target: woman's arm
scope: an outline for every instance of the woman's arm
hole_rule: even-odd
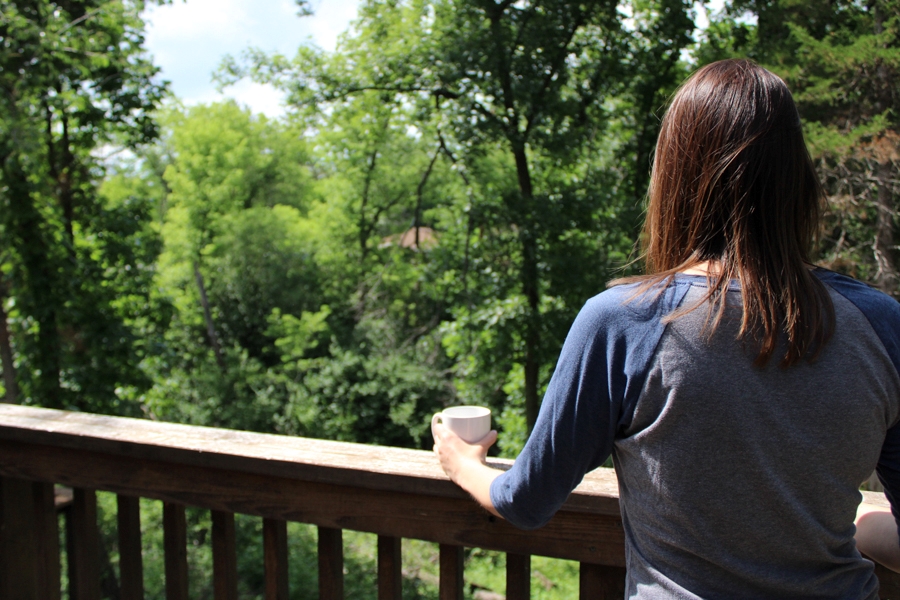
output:
[[[900,537],[896,520],[890,511],[876,505],[863,503],[858,507],[856,522],[857,531],[855,537],[858,550],[874,561],[894,571],[900,572]]]
[[[435,439],[434,450],[440,460],[443,469],[450,479],[468,493],[483,507],[496,516],[501,516],[494,507],[490,498],[490,487],[495,478],[503,472],[487,466],[485,462],[488,449],[494,444],[497,438],[497,430],[491,430],[481,441],[469,445],[441,423],[436,423],[433,430]]]

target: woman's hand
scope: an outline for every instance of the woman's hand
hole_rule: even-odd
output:
[[[488,449],[497,441],[497,430],[492,430],[482,439],[472,445],[466,442],[441,423],[436,423],[433,428],[434,440],[434,450],[438,457],[444,471],[452,481],[472,495],[474,499],[492,514],[499,516],[490,499],[490,485],[501,472],[487,466],[485,461]]]

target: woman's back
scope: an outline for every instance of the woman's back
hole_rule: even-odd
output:
[[[707,312],[700,308],[667,324],[650,363],[632,416],[613,446],[628,541],[629,582],[638,597],[769,598],[873,598],[878,586],[869,561],[863,561],[855,548],[853,520],[860,500],[859,486],[875,468],[886,433],[900,415],[900,377],[870,321],[875,315],[864,315],[850,300],[832,290],[837,323],[834,335],[815,362],[802,362],[786,369],[770,362],[764,369],[752,365],[758,347],[736,340],[740,322],[740,293],[735,289],[728,294],[729,307],[712,337],[705,331]],[[677,293],[684,294],[681,306],[693,304],[706,293],[706,277],[678,275]],[[841,278],[823,273],[841,291]],[[874,321],[890,327],[890,319],[879,318]],[[872,299],[882,295],[869,290]]]
[[[824,196],[803,139],[799,113],[783,80],[748,60],[725,60],[701,68],[677,91],[663,120],[655,154],[643,237],[645,275],[614,282],[614,287],[587,302],[569,332],[531,436],[511,469],[499,475],[478,462],[494,438],[475,448],[440,434],[436,448],[446,471],[488,509],[521,527],[538,527],[550,518],[585,474],[613,455],[620,483],[628,573],[628,598],[873,598],[878,590],[871,564],[856,551],[854,517],[861,498],[858,488],[877,465],[893,508],[900,505],[900,304],[849,278],[811,267],[811,252]],[[887,541],[883,557],[900,566],[895,523],[872,536]]]

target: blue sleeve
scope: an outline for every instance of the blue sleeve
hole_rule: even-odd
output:
[[[864,315],[882,343],[895,368],[900,374],[900,303],[883,293],[853,279],[829,271],[817,270],[819,278],[856,306]],[[896,422],[887,430],[876,471],[885,491],[900,533],[900,422]]]
[[[491,501],[498,512],[515,526],[525,529],[539,528],[552,517],[587,472],[603,464],[611,452],[616,433],[630,424],[637,398],[643,386],[650,361],[665,328],[662,318],[679,304],[690,285],[671,284],[661,294],[654,290],[638,299],[630,299],[636,289],[633,285],[613,288],[588,301],[577,317],[568,335],[546,393],[532,434],[512,468],[495,479],[490,490]]]

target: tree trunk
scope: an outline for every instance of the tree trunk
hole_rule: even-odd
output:
[[[7,315],[5,311],[5,303],[7,295],[7,290],[4,282],[0,278],[0,365],[2,365],[3,375],[5,390],[5,395],[2,401],[7,403],[14,404],[18,403],[18,393],[17,378],[12,351],[9,332]]]
[[[28,296],[21,299],[20,306],[37,324],[36,342],[33,357],[30,363],[31,372],[35,374],[31,397],[40,405],[51,408],[63,408],[60,380],[61,346],[57,320],[58,296],[57,289],[59,276],[49,249],[43,229],[43,219],[34,203],[28,179],[19,162],[16,155],[8,157],[3,166],[9,202],[9,230],[24,270],[24,278],[28,285]]]
[[[193,267],[195,278],[200,295],[200,299],[209,340],[217,363],[224,372],[226,367],[221,348],[213,320],[211,314],[210,306],[205,288],[203,277],[199,269],[199,264],[195,260]]]
[[[526,422],[529,434],[533,427],[539,410],[538,381],[539,377],[540,317],[539,307],[540,301],[537,242],[532,221],[533,190],[525,148],[524,144],[513,147],[519,187],[526,213],[520,227],[519,239],[522,245],[523,261],[521,270],[522,280],[522,290],[529,306],[525,331],[524,387]]]
[[[873,250],[877,266],[876,283],[881,290],[895,298],[900,297],[900,270],[898,270],[896,251],[896,229],[892,188],[890,183],[892,172],[892,166],[890,161],[884,160],[877,165],[876,176],[878,188],[875,200],[877,215],[875,237]]]

